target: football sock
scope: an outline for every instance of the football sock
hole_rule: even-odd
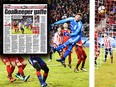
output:
[[[84,68],[85,62],[85,60],[83,60],[81,69]]]
[[[48,74],[49,73],[44,73],[43,76],[43,81],[45,82],[47,78]]]
[[[71,54],[69,54],[68,59],[70,65],[71,63]]]
[[[107,59],[107,55],[105,53],[105,59]]]
[[[77,70],[82,60],[80,58],[76,66]]]
[[[41,84],[43,84],[44,83],[41,75],[40,71],[36,71],[36,74]]]
[[[50,52],[50,59],[52,59],[52,52]]]
[[[71,51],[67,50],[66,51],[63,56],[64,60],[67,56]]]
[[[10,65],[7,65],[6,68],[8,75],[9,76],[11,76],[11,72]]]
[[[22,69],[24,70],[27,64],[26,65],[22,65]]]
[[[18,73],[20,73],[20,74],[24,79],[24,74],[22,66],[18,66]]]
[[[15,67],[11,66],[10,69],[11,67],[11,75],[14,71]]]

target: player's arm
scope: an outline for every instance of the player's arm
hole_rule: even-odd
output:
[[[83,43],[83,45],[87,43],[86,42],[89,40],[89,36]]]
[[[74,21],[74,17],[70,17],[56,22],[52,25],[56,24],[55,25],[61,24],[72,21],[73,19]]]
[[[78,26],[75,32],[74,32],[70,34],[71,38],[73,36],[79,35],[77,34],[81,31],[82,25],[82,23],[80,22],[78,22]]]
[[[53,47],[56,48],[57,47],[57,43],[56,45],[58,38],[57,37],[57,33],[55,33],[53,41],[53,44],[54,42]]]
[[[82,47],[84,45],[82,44],[76,43],[76,45]]]

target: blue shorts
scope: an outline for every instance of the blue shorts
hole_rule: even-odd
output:
[[[32,58],[31,56],[28,60],[29,62],[33,67],[34,63],[36,63],[37,62],[41,67],[46,65],[46,64],[42,59],[41,57],[37,56],[34,58],[35,57]]]

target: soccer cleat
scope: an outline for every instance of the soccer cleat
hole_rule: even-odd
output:
[[[29,79],[30,75],[26,76],[23,78],[24,83],[25,82]]]
[[[86,72],[88,71],[84,68],[82,68],[80,69],[84,72]]]
[[[76,68],[75,67],[74,72],[78,73],[79,71],[80,70]]]
[[[11,78],[10,81],[11,83],[15,81],[16,79],[15,78]]]
[[[14,76],[18,78],[21,80],[23,80],[23,77],[17,74]]]
[[[66,66],[65,62],[60,63],[66,68]]]
[[[72,68],[72,65],[70,64],[67,65],[71,68]]]
[[[46,83],[42,83],[41,86],[43,87],[47,87],[47,84]]]
[[[64,59],[62,58],[58,59],[55,61],[59,62],[63,63],[64,61]]]
[[[11,76],[7,76],[7,78],[9,78],[11,83],[15,81],[16,79]]]
[[[106,59],[103,61],[106,62],[108,60]]]

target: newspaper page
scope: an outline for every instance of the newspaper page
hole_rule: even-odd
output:
[[[3,37],[3,53],[6,54],[47,54],[47,4],[3,4]]]

